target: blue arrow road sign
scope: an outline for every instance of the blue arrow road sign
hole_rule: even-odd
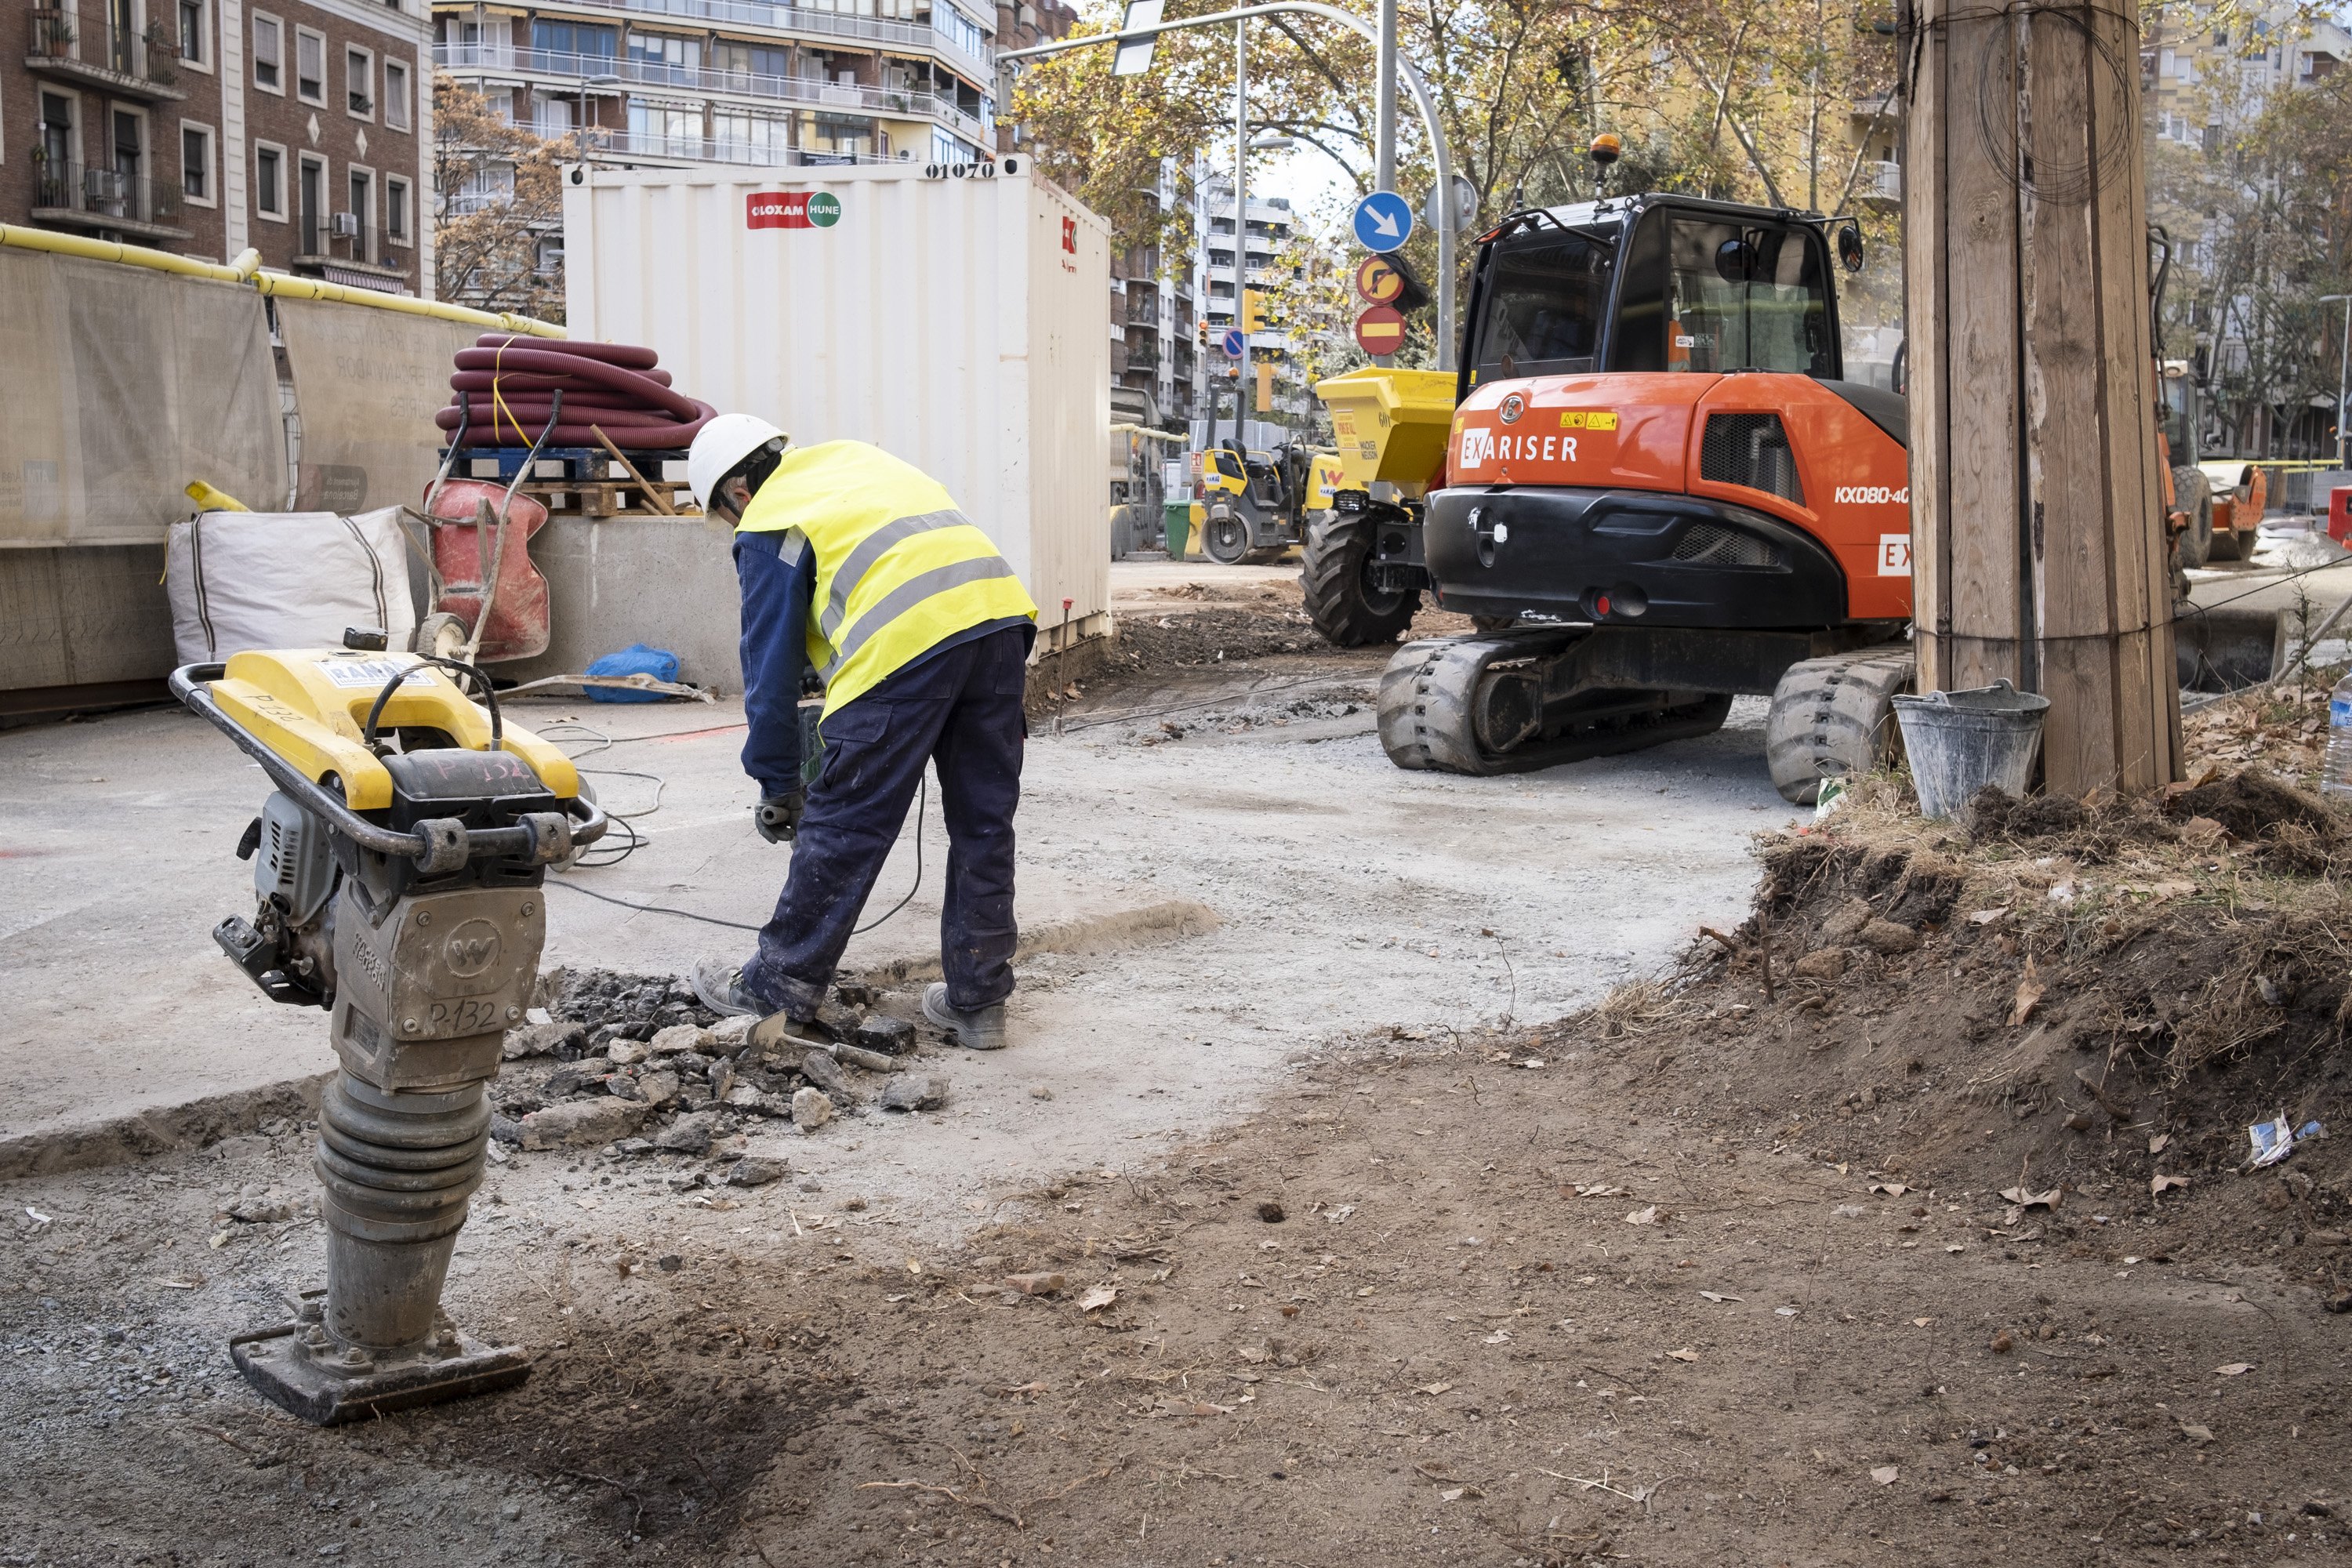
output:
[[[1353,234],[1360,244],[1375,253],[1391,253],[1402,248],[1413,229],[1414,222],[1410,205],[1394,192],[1374,191],[1361,199],[1353,212]]]
[[[1228,358],[1239,359],[1244,352],[1244,334],[1238,327],[1226,330],[1222,340],[1223,352]]]

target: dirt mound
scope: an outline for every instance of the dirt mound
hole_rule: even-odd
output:
[[[1753,917],[1691,953],[1677,974],[1557,1032],[1657,1043],[1660,1061],[1688,1060],[1709,1101],[1738,1100],[1812,1155],[1920,1182],[1969,1183],[2031,1194],[2098,1193],[2095,1204],[2017,1205],[2012,1229],[2038,1239],[2083,1233],[2092,1206],[2135,1218],[2189,1202],[2248,1165],[2251,1124],[2278,1117],[2352,1131],[2347,1095],[2351,914],[2336,879],[2308,868],[2329,864],[2345,830],[2331,807],[2251,771],[2179,793],[2163,807],[1978,798],[1962,836],[1865,798],[1819,829],[1769,841]],[[2352,1213],[2351,1152],[2341,1138],[2298,1151],[2285,1170],[2275,1243],[2340,1237]],[[2314,1255],[2341,1294],[2342,1249]]]

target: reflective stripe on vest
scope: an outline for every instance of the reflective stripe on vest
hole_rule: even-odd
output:
[[[842,440],[788,451],[746,510],[740,532],[797,531],[815,554],[817,610],[808,628],[808,657],[826,681],[827,714],[956,634],[992,622],[1038,615],[1010,565],[937,482],[877,447]]]

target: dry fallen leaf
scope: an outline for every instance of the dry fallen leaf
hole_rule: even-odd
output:
[[[1432,1396],[1439,1395],[1451,1391],[1454,1385],[1445,1382],[1440,1382],[1416,1387],[1414,1392]]]
[[[1656,1222],[1658,1212],[1656,1205],[1652,1205],[1629,1213],[1624,1217],[1625,1223],[1635,1225],[1649,1225]]]
[[[2063,1187],[2055,1187],[2038,1193],[2032,1192],[2021,1185],[2001,1190],[2000,1195],[2021,1208],[2038,1206],[2056,1208],[2063,1199]]]
[[[2008,1021],[2011,1026],[2022,1025],[2031,1016],[2043,994],[2045,987],[2039,976],[2033,959],[2029,955],[2025,962],[2023,975],[2014,994],[2012,1010]]]
[[[2148,1140],[2147,1151],[2150,1155],[2161,1153],[2169,1144],[2171,1138],[2168,1133],[2160,1133]]]
[[[1935,1321],[1929,1317],[1919,1317],[1911,1321],[1915,1326],[1922,1328],[1927,1327]]]
[[[1895,1466],[1875,1467],[1870,1471],[1870,1475],[1874,1483],[1882,1486],[1893,1484],[1899,1477],[1899,1468]]]
[[[2150,1195],[2160,1194],[2166,1191],[2174,1188],[2186,1188],[2190,1183],[2190,1177],[2158,1173],[2152,1176],[2150,1183]]]
[[[1910,1189],[1906,1184],[1887,1182],[1872,1184],[1868,1191],[1896,1197],[1906,1194]]]
[[[2214,1369],[2216,1375],[2230,1377],[2239,1376],[2252,1370],[2253,1363],[2232,1363],[2219,1366]]]
[[[1116,1285],[1104,1284],[1090,1288],[1079,1296],[1076,1303],[1083,1313],[1099,1310],[1109,1306],[1118,1299],[1118,1291]]]
[[[1670,1358],[1686,1363],[1696,1362],[1699,1358],[1699,1354],[1695,1348],[1685,1347],[1665,1352]]]
[[[1729,1302],[1741,1302],[1745,1299],[1708,1290],[1702,1290],[1698,1292],[1705,1300],[1719,1304]]]
[[[2200,1447],[2214,1441],[2214,1436],[2208,1426],[2197,1424],[2180,1423],[2179,1429]]]
[[[1967,917],[1971,923],[1981,925],[1989,925],[2005,917],[2010,912],[2006,907],[2000,907],[1973,911]]]

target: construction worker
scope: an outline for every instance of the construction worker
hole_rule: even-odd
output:
[[[762,791],[754,824],[767,840],[794,846],[786,883],[752,956],[739,966],[705,959],[691,976],[703,1004],[725,1015],[782,1015],[806,1028],[816,1018],[856,921],[902,827],[928,762],[937,765],[950,843],[942,918],[943,981],[926,987],[924,1015],[969,1048],[1001,1048],[1015,941],[1013,822],[1026,730],[1022,694],[1038,612],[1008,563],[938,482],[875,446],[847,440],[794,448],[784,433],[751,415],[727,414],[708,421],[690,447],[688,481],[707,514],[731,523],[741,599],[740,654],[749,732],[742,764]],[[799,703],[812,667],[824,685],[820,750],[804,761]]]

